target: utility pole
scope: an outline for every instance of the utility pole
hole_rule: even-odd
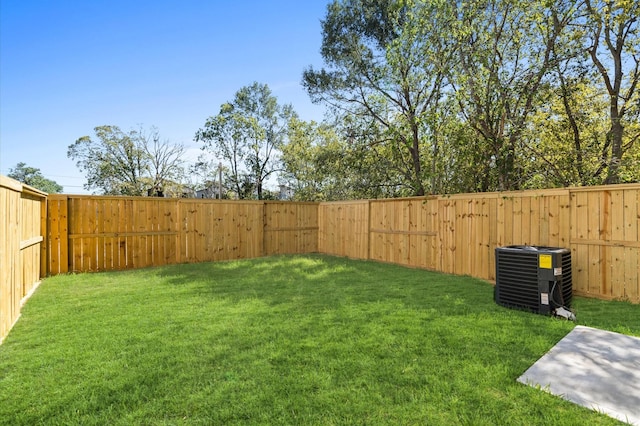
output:
[[[222,164],[223,163],[219,162],[219,188],[218,199],[221,200],[222,198]]]

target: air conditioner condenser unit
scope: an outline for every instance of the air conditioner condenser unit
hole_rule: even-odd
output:
[[[527,310],[541,314],[555,314],[571,319],[576,319],[568,309],[571,305],[572,297],[571,262],[571,252],[567,249],[552,247],[515,245],[497,248],[495,252],[496,268],[496,283],[494,296],[497,304],[507,307]]]

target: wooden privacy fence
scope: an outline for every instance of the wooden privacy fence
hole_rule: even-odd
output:
[[[607,299],[625,299],[640,303],[639,258],[640,184],[499,193],[467,194],[450,196],[320,203],[318,215],[319,221],[318,250],[323,253],[388,262],[491,280],[495,280],[495,248],[508,245],[538,245],[570,248],[572,252],[572,282],[576,294]]]
[[[274,254],[317,252],[317,203],[301,203],[250,201],[225,201],[194,199],[172,199],[141,197],[113,197],[50,195],[48,202],[47,235],[47,266],[50,274],[91,271],[128,269],[177,263],[212,261],[257,257]]]
[[[495,280],[495,248],[508,245],[538,245],[570,248],[572,252],[573,286],[577,294],[607,299],[621,298],[640,303],[639,255],[640,184],[530,191],[317,203],[237,201],[51,195],[48,200],[46,265],[50,273],[112,270],[178,263],[248,258],[281,253],[304,253],[317,252],[361,259],[367,259]]]
[[[361,259],[367,259],[495,280],[494,248],[509,245],[539,245],[571,248],[572,254],[572,280],[576,294],[607,299],[626,299],[640,304],[640,184],[546,190],[343,202],[311,203],[170,199],[139,197],[110,197],[49,195],[0,175],[0,342],[20,315],[20,307],[38,285],[41,275],[74,272],[113,270],[177,263],[212,261],[256,257],[274,254],[318,252]]]
[[[0,176],[0,342],[4,339],[13,325],[20,316],[21,307],[40,282],[40,272],[43,267],[41,254],[43,237],[42,232],[46,209],[46,194],[4,176]]]

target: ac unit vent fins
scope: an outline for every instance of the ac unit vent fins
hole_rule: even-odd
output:
[[[496,248],[496,276],[495,299],[496,303],[507,307],[527,310],[542,314],[549,314],[559,307],[570,307],[572,299],[571,253],[568,249],[550,247],[534,246],[508,246]]]

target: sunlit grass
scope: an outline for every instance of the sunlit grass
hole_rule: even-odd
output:
[[[21,319],[0,348],[0,421],[4,424],[388,424],[617,424],[614,420],[516,382],[516,378],[573,328],[573,323],[496,306],[491,285],[475,279],[445,275],[391,265],[314,255],[274,257],[234,262],[182,265],[123,272],[57,276],[46,280],[25,307]],[[578,319],[588,325],[640,335],[640,306],[577,299]]]

